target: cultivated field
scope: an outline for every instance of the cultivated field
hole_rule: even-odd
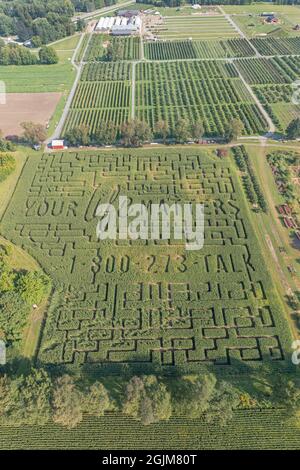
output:
[[[239,34],[227,20],[226,18],[219,16],[215,17],[190,17],[189,19],[177,17],[168,17],[164,18],[161,24],[156,25],[152,32],[156,37],[163,39],[176,39],[193,38],[193,40],[202,39],[219,39],[239,37]]]
[[[187,62],[149,63],[138,64],[136,74],[136,115],[141,119],[145,119],[153,128],[156,121],[163,119],[167,121],[172,129],[179,118],[186,118],[190,121],[197,118],[204,121],[206,135],[220,135],[224,130],[225,123],[232,117],[240,117],[245,126],[245,134],[258,134],[265,130],[264,120],[247,89],[239,78],[233,65],[224,63],[211,61],[203,62]]]
[[[265,58],[251,59],[242,59],[236,62],[236,64],[249,84],[269,84],[292,83],[298,79],[300,71],[300,57],[277,57],[269,59]]]
[[[52,116],[61,97],[61,93],[8,93],[6,96],[6,104],[0,106],[0,127],[5,136],[20,135],[22,131],[20,124],[26,121],[31,121],[40,123],[46,126]]]
[[[136,37],[108,37],[104,35],[94,34],[93,35],[86,53],[84,60],[87,61],[101,61],[105,60],[105,56],[107,48],[109,42],[112,42],[112,44],[118,44],[121,49],[121,56],[119,60],[136,60],[140,58],[140,39]]]
[[[70,129],[81,124],[88,124],[90,128],[91,133],[95,132],[101,121],[114,121],[118,126],[128,120],[130,115],[131,84],[130,80],[131,74],[131,64],[124,62],[120,63],[92,63],[85,66],[83,72],[80,83],[78,85],[64,129],[64,134]]]
[[[39,427],[35,426],[23,426],[19,428],[5,427],[5,432],[0,433],[0,449],[107,449],[111,450],[118,449],[131,450],[142,449],[188,449],[275,449],[299,449],[300,431],[291,424],[285,424],[286,416],[283,410],[249,410],[235,411],[233,419],[225,429],[217,425],[204,423],[199,420],[187,420],[183,418],[175,418],[167,423],[163,422],[145,427],[133,419],[120,415],[111,414],[102,418],[86,419],[76,430],[67,430],[55,425]]]
[[[177,40],[171,41],[167,41],[149,42],[144,44],[144,49],[145,57],[150,60],[168,60],[187,59],[206,58],[206,59],[239,57],[252,56],[256,54],[254,50],[245,39],[231,39],[224,41],[209,40],[207,41],[195,41],[185,40],[181,41]]]
[[[48,312],[38,356],[42,363],[72,366],[88,365],[86,372],[108,374],[119,373],[127,363],[134,372],[154,371],[158,367],[162,373],[199,372],[204,365],[211,366],[218,372],[245,371],[250,367],[258,368],[265,363],[274,368],[288,366],[284,359],[290,346],[290,337],[279,299],[265,267],[249,217],[245,199],[231,159],[220,160],[211,153],[197,150],[144,150],[54,154],[30,157],[22,174],[22,179],[6,212],[2,225],[3,234],[34,256],[53,280],[56,290]],[[201,202],[205,204],[205,245],[201,251],[186,251],[183,241],[149,242],[135,241],[97,241],[95,212],[99,202],[118,204],[118,196],[127,194],[133,202]]]

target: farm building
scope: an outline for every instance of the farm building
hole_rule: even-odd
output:
[[[64,140],[52,140],[51,145],[50,144],[51,149],[56,150],[63,150],[64,148]]]
[[[140,16],[134,16],[129,18],[124,16],[119,16],[115,17],[101,17],[95,28],[95,31],[107,33],[111,33],[114,35],[130,35],[140,33],[141,29],[142,22]]]
[[[119,10],[118,12],[118,16],[122,16],[127,18],[131,18],[135,16],[138,16],[140,12],[139,10]]]

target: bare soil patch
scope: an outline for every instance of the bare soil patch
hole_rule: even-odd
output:
[[[47,125],[56,108],[61,96],[61,93],[9,93],[6,97],[6,104],[0,104],[0,128],[3,132],[4,136],[20,135],[22,131],[20,124],[25,121],[31,121],[45,125]]]

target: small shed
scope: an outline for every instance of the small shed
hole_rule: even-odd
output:
[[[64,148],[64,140],[52,140],[51,144],[51,148],[54,150],[63,150]]]

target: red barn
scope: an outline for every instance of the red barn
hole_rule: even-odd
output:
[[[52,140],[51,144],[51,148],[54,150],[63,150],[64,148],[64,140]]]

